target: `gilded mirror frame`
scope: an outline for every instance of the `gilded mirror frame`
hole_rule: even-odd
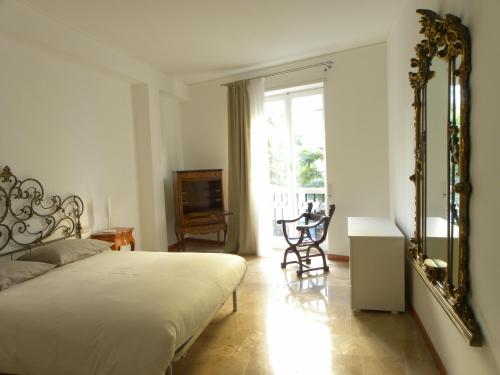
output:
[[[470,99],[469,78],[471,70],[471,43],[468,28],[462,24],[458,17],[448,14],[443,18],[433,11],[419,9],[421,32],[425,38],[415,46],[416,56],[410,60],[412,70],[409,74],[410,83],[414,91],[415,161],[415,172],[409,179],[415,183],[415,236],[410,240],[409,257],[417,270],[453,322],[471,346],[482,346],[482,340],[479,328],[468,302],[469,286],[469,272],[468,268],[469,250],[468,242],[469,232],[469,201],[472,188],[469,179],[469,160],[470,156],[469,129]],[[447,124],[442,125],[447,128],[448,171],[451,163],[455,164],[460,181],[452,186],[452,192],[459,196],[458,239],[458,276],[454,286],[451,275],[453,264],[448,264],[445,277],[425,264],[426,256],[422,229],[426,224],[426,219],[422,214],[425,203],[422,198],[424,179],[426,144],[426,133],[423,128],[423,122],[426,115],[426,91],[428,81],[434,77],[435,73],[432,69],[432,59],[441,59],[448,63],[449,70],[458,80],[460,90],[459,127],[454,121],[449,119]],[[448,78],[448,97],[450,94],[451,82]],[[456,59],[460,57],[460,65],[455,66]],[[448,234],[447,241],[449,249],[450,238]]]

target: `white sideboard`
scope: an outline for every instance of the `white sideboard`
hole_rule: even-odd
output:
[[[396,312],[405,311],[404,252],[404,236],[392,221],[387,218],[371,217],[348,217],[348,233],[350,244],[351,306],[353,310],[380,310]]]

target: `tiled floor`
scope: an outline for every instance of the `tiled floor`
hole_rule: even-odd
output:
[[[314,375],[339,374],[421,374],[426,375],[439,373],[411,315],[407,313],[395,315],[383,312],[367,312],[353,313],[350,309],[349,263],[330,262],[330,272],[327,276],[320,273],[299,280],[292,265],[285,271],[280,269],[281,252],[274,252],[270,258],[247,257],[249,268],[245,279],[238,291],[238,312],[233,314],[231,301],[227,302],[204,332],[190,349],[186,357],[175,363],[173,367],[174,375],[279,374],[285,375],[300,374]]]

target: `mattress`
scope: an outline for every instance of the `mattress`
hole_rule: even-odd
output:
[[[100,254],[57,268],[43,275],[0,292],[0,373],[18,374],[164,374],[177,351],[200,331],[240,283],[246,272],[246,261],[239,256],[223,254],[106,251]]]

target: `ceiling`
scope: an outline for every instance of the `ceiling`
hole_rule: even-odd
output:
[[[32,7],[90,36],[98,41],[148,63],[167,74],[191,83],[300,59],[385,41],[402,0],[26,0]]]

